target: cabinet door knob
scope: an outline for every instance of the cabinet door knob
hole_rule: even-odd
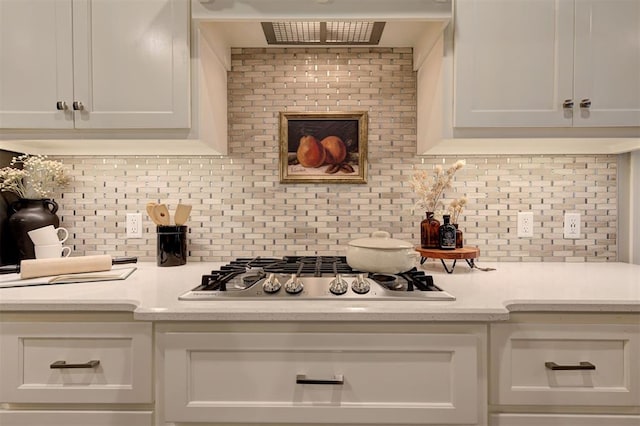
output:
[[[59,110],[67,110],[68,108],[66,102],[62,101],[57,101],[56,104],[56,109]]]
[[[576,365],[560,365],[554,362],[545,362],[545,368],[552,370],[595,370],[596,366],[589,362],[584,361]]]
[[[568,99],[564,101],[562,105],[564,109],[571,109],[574,107],[574,103],[572,99]]]
[[[66,369],[91,368],[95,368],[99,366],[100,362],[99,360],[91,360],[86,363],[78,364],[67,364],[66,361],[60,360],[62,361],[56,361],[49,365],[51,369]]]
[[[590,99],[586,98],[582,100],[581,100],[580,104],[580,108],[589,108],[591,107],[591,103]]]
[[[82,103],[83,102],[75,101],[73,103],[73,109],[76,110],[83,110],[84,108],[84,107]]]

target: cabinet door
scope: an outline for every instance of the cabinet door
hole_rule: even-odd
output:
[[[573,2],[564,0],[460,0],[456,2],[455,29],[455,109],[454,126],[459,127],[556,127],[572,125],[572,112],[563,110],[563,100],[572,98],[573,70]]]
[[[163,355],[162,369],[164,386],[163,399],[165,420],[177,422],[204,422],[214,419],[221,423],[238,423],[301,424],[313,423],[334,424],[340,423],[469,425],[478,423],[479,391],[478,380],[484,373],[479,367],[479,339],[473,335],[442,334],[276,333],[197,333],[175,332],[162,335]]]
[[[97,403],[148,403],[152,401],[151,342],[151,325],[147,323],[77,323],[57,322],[10,323],[2,323],[0,362],[0,403],[68,403],[72,404]]]
[[[1,0],[0,5],[0,128],[49,128],[56,129],[73,127],[73,117],[70,111],[56,109],[57,101],[69,103],[73,96],[72,53],[72,15],[71,0]]]
[[[82,102],[82,109],[74,111],[76,128],[188,128],[190,123],[189,74],[189,4],[187,0],[73,0],[73,23],[75,101]]]
[[[572,324],[492,324],[491,329],[491,403],[498,404],[553,406],[563,405],[580,406],[639,406],[640,399],[640,326],[603,324],[580,325]]]
[[[575,2],[576,12],[575,64],[575,95],[576,107],[573,126],[640,126],[640,0],[582,0]],[[579,102],[587,98],[591,103],[590,108],[579,108]]]

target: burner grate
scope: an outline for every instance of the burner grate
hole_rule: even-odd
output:
[[[324,275],[328,275],[338,273],[343,274],[354,273],[358,272],[350,268],[346,261],[346,257],[342,256],[286,256],[278,261],[264,267],[265,272],[281,273],[286,274],[296,274],[301,277],[308,276],[320,277]]]

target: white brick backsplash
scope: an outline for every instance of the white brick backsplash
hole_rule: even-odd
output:
[[[265,49],[232,49],[232,69],[228,74],[229,156],[165,157],[161,156],[59,157],[72,173],[73,185],[57,198],[62,225],[70,230],[74,254],[138,255],[142,260],[155,261],[156,244],[155,227],[144,212],[147,201],[166,202],[172,211],[179,201],[193,203],[188,235],[189,261],[227,261],[233,258],[263,255],[344,255],[347,242],[380,229],[390,231],[393,236],[419,244],[419,224],[425,213],[410,211],[416,200],[407,182],[415,170],[432,170],[438,164],[450,165],[460,158],[452,157],[416,156],[416,81],[410,48],[342,48],[323,49],[289,48]],[[445,202],[465,194],[470,202],[459,220],[466,244],[481,248],[480,261],[616,261],[617,191],[617,157],[613,155],[579,155],[465,156],[466,166],[457,173],[452,189],[445,194]],[[351,111],[369,111],[369,167],[367,184],[279,184],[278,112],[283,111]],[[563,216],[566,211],[581,213],[582,239],[563,240]],[[127,212],[143,212],[143,239],[126,239],[124,224]],[[534,212],[534,238],[517,238],[515,232],[517,211]]]

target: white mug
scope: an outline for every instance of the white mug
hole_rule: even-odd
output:
[[[36,259],[53,258],[68,257],[71,253],[72,249],[68,246],[63,246],[61,242],[56,244],[46,245],[34,245]]]
[[[36,245],[52,245],[57,243],[61,243],[65,242],[68,238],[69,233],[66,229],[62,227],[56,228],[52,225],[47,226],[28,231],[28,234],[35,246]]]

